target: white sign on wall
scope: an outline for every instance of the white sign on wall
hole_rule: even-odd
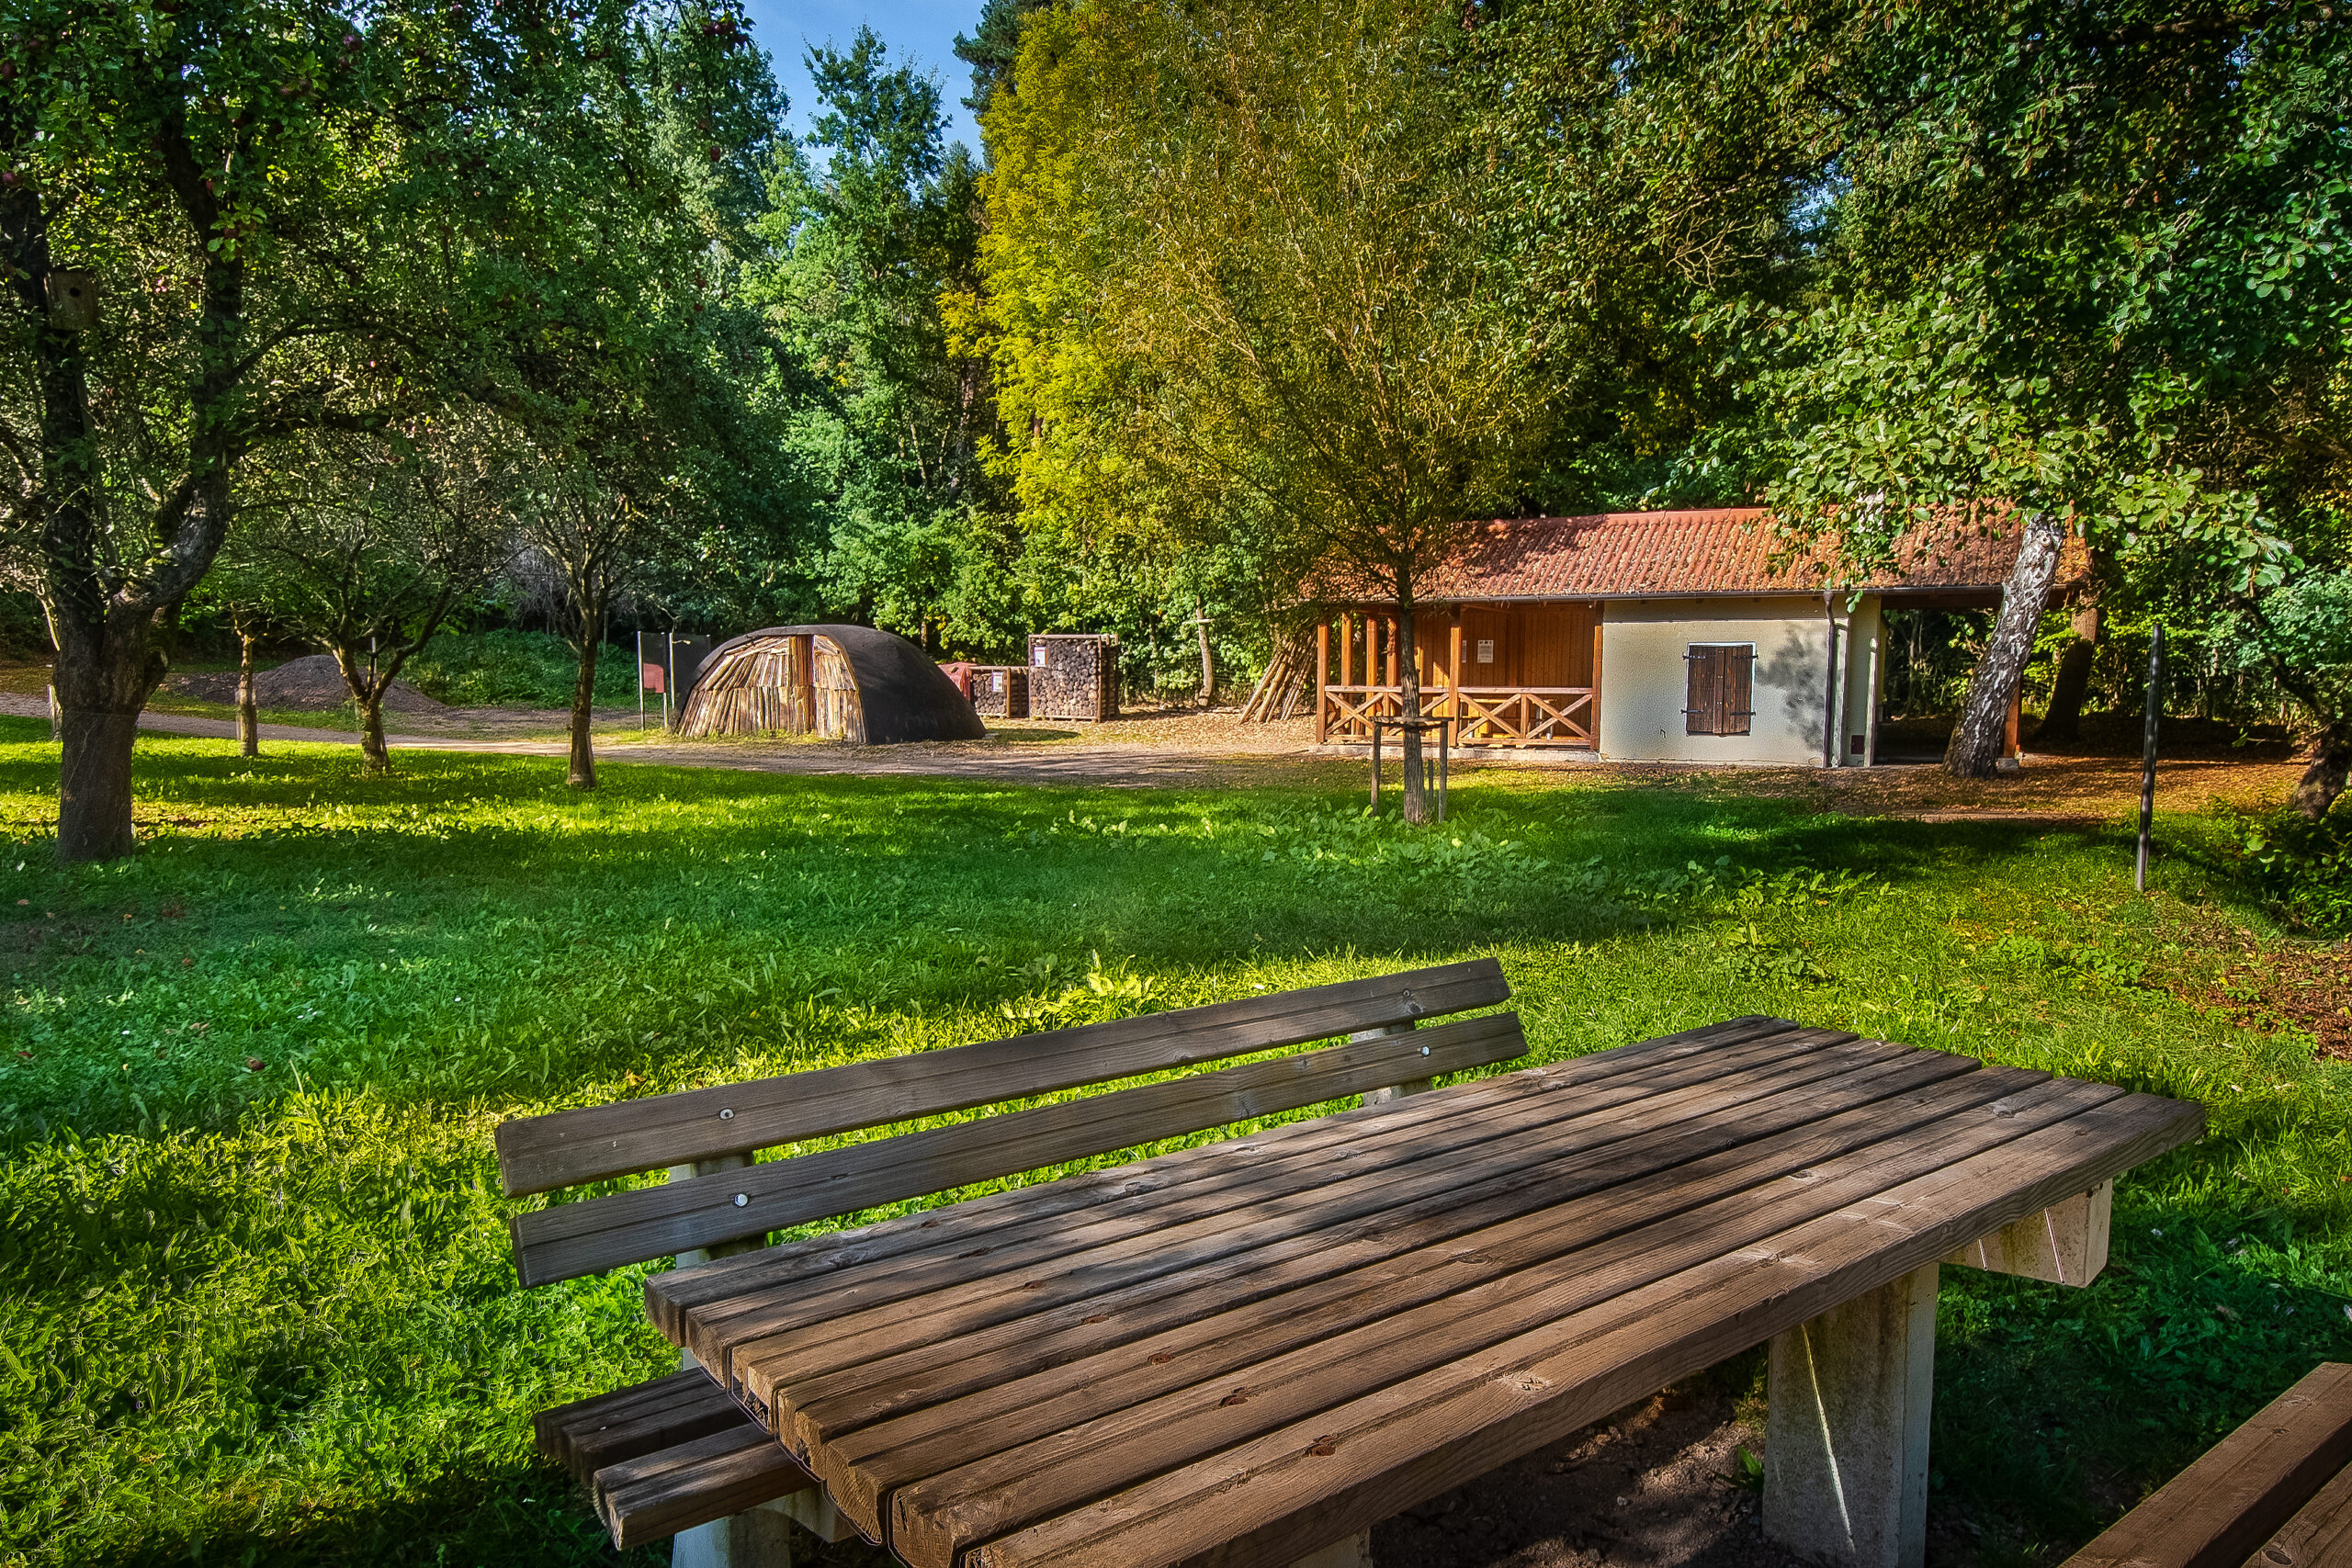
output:
[[[1490,664],[1494,662],[1494,653],[1495,644],[1493,639],[1477,639],[1476,645],[1476,662],[1481,664]]]

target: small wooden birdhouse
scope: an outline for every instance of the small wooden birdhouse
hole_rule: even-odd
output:
[[[86,331],[97,327],[99,317],[97,274],[86,271],[51,270],[46,276],[48,319],[51,328],[63,331]]]

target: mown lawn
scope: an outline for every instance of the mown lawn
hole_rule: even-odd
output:
[[[513,1284],[490,1134],[507,1116],[1493,952],[1510,976],[1540,1060],[1757,1010],[2203,1100],[2212,1134],[2121,1184],[2110,1271],[2088,1292],[1946,1271],[1938,1368],[1934,1506],[1984,1530],[1984,1562],[2070,1547],[2322,1358],[2352,1359],[2352,1066],[2313,1061],[2308,1037],[2254,1022],[2224,988],[2225,937],[2250,923],[2219,851],[2166,856],[2155,897],[2133,898],[2122,829],[2043,830],[1831,818],[1708,778],[1633,788],[1591,776],[1488,775],[1462,782],[1442,833],[1364,821],[1353,799],[1300,789],[1145,792],[608,767],[594,797],[567,793],[555,761],[402,754],[395,779],[361,781],[348,749],[278,746],[249,763],[228,742],[147,739],[139,762],[148,850],[124,865],[59,871],[44,837],[57,759],[43,725],[0,719],[0,969],[10,976],[0,1101],[0,1563],[559,1563],[612,1560],[567,1483],[529,1457],[528,1412],[662,1370],[633,1271],[524,1294]],[[2168,842],[2221,844],[2216,824],[2166,821]]]

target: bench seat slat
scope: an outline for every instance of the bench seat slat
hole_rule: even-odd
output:
[[[2246,1558],[2246,1568],[2352,1568],[2352,1465],[2335,1474],[2263,1548]]]
[[[617,1549],[625,1551],[701,1524],[754,1508],[813,1484],[809,1475],[773,1437],[746,1420],[729,1429],[598,1470],[591,1482],[596,1504]]]
[[[2324,1362],[2075,1555],[2064,1568],[2239,1568],[2340,1470],[2352,1461],[2352,1365]]]
[[[1360,1093],[1386,1085],[1500,1062],[1524,1055],[1527,1046],[1515,1013],[1464,1020],[908,1134],[515,1215],[509,1220],[521,1282],[531,1287],[755,1235]]]
[[[845,1132],[880,1126],[1498,1004],[1510,997],[1498,963],[1491,957],[1227,1002],[509,1121],[495,1132],[503,1191],[517,1196]]]
[[[749,1422],[741,1409],[703,1371],[692,1369],[597,1397],[540,1412],[533,1418],[540,1451],[585,1482],[604,1467],[646,1455]]]

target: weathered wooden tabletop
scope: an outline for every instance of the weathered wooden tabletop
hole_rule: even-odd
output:
[[[650,1314],[823,1482],[840,1511],[915,1568],[1283,1564],[1492,1468],[2198,1135],[2197,1105],[1773,1021],[1745,1020],[977,1200],[649,1280]]]

